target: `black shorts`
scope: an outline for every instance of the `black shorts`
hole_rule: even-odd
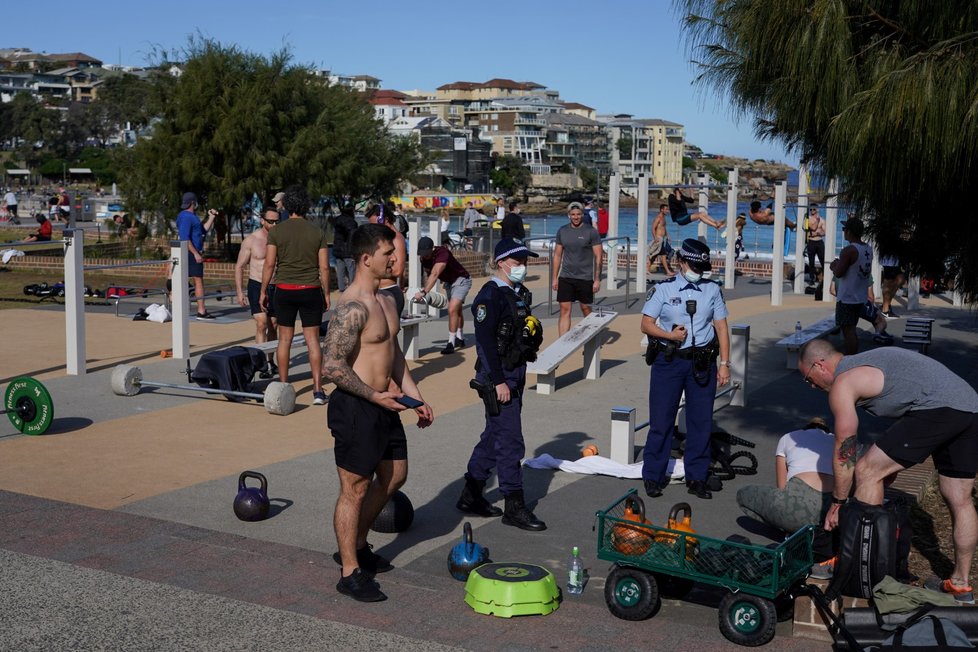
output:
[[[594,301],[593,281],[589,280],[566,278],[558,278],[557,302],[570,302],[577,301],[583,304],[590,305]]]
[[[836,325],[840,327],[845,327],[856,326],[862,311],[863,304],[852,304],[837,302],[835,315]]]
[[[337,388],[330,396],[327,414],[327,425],[334,439],[334,454],[337,467],[363,477],[370,477],[376,470],[379,463],[384,460],[407,460],[406,435],[398,412],[386,409],[367,400],[353,395]]]
[[[680,226],[684,226],[690,224],[692,220],[691,215],[687,214],[679,217],[673,217],[673,221]]]
[[[294,328],[297,314],[300,318],[302,327],[306,328],[320,325],[323,317],[324,299],[322,289],[317,287],[313,288],[294,290],[288,290],[277,288],[274,295],[274,311],[279,325],[288,328]]]
[[[188,277],[193,278],[197,277],[202,278],[204,277],[204,266],[203,262],[197,262],[192,253],[188,253],[187,260]]]
[[[949,408],[912,411],[907,413],[885,432],[875,444],[893,460],[908,468],[923,461],[930,455],[940,475],[952,478],[974,478],[978,469],[978,415]]]
[[[902,273],[902,269],[898,266],[883,266],[881,276],[883,280],[896,280]]]
[[[261,282],[252,279],[248,279],[247,294],[250,310],[252,315],[262,312],[262,308],[260,304],[260,298]],[[266,293],[268,298],[268,310],[266,314],[270,317],[275,317],[274,301],[275,299],[275,285],[272,284],[267,287]]]

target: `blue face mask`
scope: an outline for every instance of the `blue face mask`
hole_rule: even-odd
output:
[[[702,274],[692,271],[692,269],[687,269],[683,274],[684,278],[688,281],[692,283],[696,283],[702,278]]]
[[[515,265],[507,273],[507,278],[515,284],[522,284],[525,279],[527,271],[526,265]]]

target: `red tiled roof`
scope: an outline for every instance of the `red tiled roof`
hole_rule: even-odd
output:
[[[485,88],[490,89],[494,88],[514,90],[531,90],[540,89],[546,87],[531,81],[525,82],[519,82],[509,79],[499,78],[495,78],[482,83],[463,81],[458,81],[438,87],[436,90],[442,91],[453,90],[473,90],[481,88]]]
[[[589,110],[593,111],[595,109],[580,103],[574,102],[561,102],[561,105],[569,109],[578,109]]]

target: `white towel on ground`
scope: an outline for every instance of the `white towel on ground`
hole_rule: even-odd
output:
[[[642,462],[630,464],[622,464],[605,457],[596,455],[583,457],[576,461],[571,461],[558,459],[548,454],[543,454],[537,457],[525,459],[522,463],[529,468],[544,469],[555,469],[571,473],[606,475],[615,477],[631,479],[642,479]],[[684,479],[684,468],[682,460],[670,459],[667,468],[667,472],[673,483]]]

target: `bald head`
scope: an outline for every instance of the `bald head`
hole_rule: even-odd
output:
[[[835,354],[839,353],[830,341],[823,339],[815,339],[805,344],[800,350],[799,356],[801,364],[807,367],[816,362],[830,359]]]

